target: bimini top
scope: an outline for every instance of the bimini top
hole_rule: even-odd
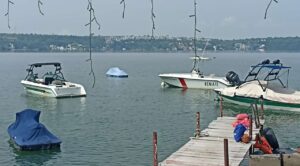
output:
[[[28,73],[26,77],[25,76],[25,80],[29,80],[30,81],[35,82],[37,78],[37,73],[34,73],[34,69],[39,67],[46,66],[53,66],[55,67],[53,75],[52,72],[44,74],[47,75],[48,75],[57,80],[59,80],[66,81],[63,75],[62,70],[61,64],[58,62],[48,62],[46,63],[34,63],[29,65],[30,67],[25,70],[28,72]]]
[[[28,150],[37,149],[41,146],[48,145],[48,147],[52,145],[60,146],[61,140],[48,131],[46,127],[42,124],[39,121],[40,111],[38,111],[30,109],[26,109],[22,111],[17,113],[16,114],[16,121],[9,126],[7,130],[10,137],[14,142],[17,145],[22,149],[24,150],[24,149]]]
[[[50,62],[46,63],[35,63],[28,65],[30,66],[39,67],[47,65],[52,65],[56,67],[59,66],[60,66],[62,65],[58,62]]]
[[[106,73],[107,76],[114,77],[128,77],[128,74],[122,70],[117,67],[113,67],[109,69]]]
[[[286,69],[288,70],[292,67],[285,66],[279,61],[281,60],[275,60],[271,63],[269,59],[268,59],[256,65],[252,66],[250,71],[246,77],[244,81],[249,81],[261,79],[260,80],[270,81],[274,80],[279,79],[279,74],[281,70]],[[258,78],[258,77],[262,77],[263,78]]]

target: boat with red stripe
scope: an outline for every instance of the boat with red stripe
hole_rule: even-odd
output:
[[[190,73],[176,73],[160,74],[159,77],[160,77],[162,81],[161,85],[163,86],[161,87],[174,87],[188,89],[186,88],[205,89],[210,89],[223,88],[231,86],[231,84],[227,81],[225,77],[217,77],[213,75],[210,75],[206,76],[197,72],[194,71]]]

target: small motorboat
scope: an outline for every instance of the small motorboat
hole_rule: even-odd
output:
[[[128,74],[124,71],[117,67],[113,67],[109,69],[106,73],[107,76],[110,77],[128,77]]]
[[[17,113],[16,114],[16,121],[9,126],[7,130],[10,137],[10,139],[18,149],[23,150],[39,150],[48,149],[59,148],[61,143],[61,140],[51,133],[44,125],[39,122],[40,112],[35,110],[30,109],[26,109],[22,111]]]
[[[205,75],[198,70],[194,70],[190,73],[177,73],[159,74],[159,78],[160,77],[162,81],[161,85],[163,86],[161,87],[174,87],[186,89],[188,88],[203,89],[210,89],[223,88],[231,86],[231,84],[224,78],[226,77],[218,77],[213,74],[207,75]]]
[[[79,84],[70,82],[66,80],[65,80],[64,76],[62,72],[61,64],[57,62],[53,62],[51,63],[37,63],[31,64],[29,68],[26,70],[28,73],[24,80],[21,81],[21,83],[24,87],[25,90],[30,93],[46,96],[59,98],[66,97],[81,97],[86,96],[86,92],[83,86]],[[40,73],[35,73],[34,69],[39,68],[44,66],[54,66],[55,68],[54,72],[49,71],[45,73],[41,73],[42,77],[38,77]]]
[[[226,78],[235,86],[225,88],[215,89],[215,91],[226,103],[226,101],[237,104],[242,105],[248,106],[252,103],[263,103],[264,107],[267,109],[283,110],[294,111],[300,112],[300,91],[295,90],[288,87],[288,81],[289,70],[291,67],[283,65],[280,60],[276,60],[271,63],[270,60],[266,60],[256,65],[251,66],[251,70],[243,81],[241,81],[236,73],[232,71],[228,72]],[[285,75],[283,74],[287,74],[286,81],[285,83],[281,78]]]

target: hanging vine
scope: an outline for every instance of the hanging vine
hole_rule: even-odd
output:
[[[270,0],[270,2],[269,2],[265,11],[264,19],[268,18],[267,17],[267,13],[270,6],[273,1],[277,3],[278,3],[278,0]]]
[[[88,10],[90,15],[89,19],[89,23],[88,23],[84,26],[89,26],[89,59],[85,60],[89,62],[90,62],[90,71],[89,75],[92,75],[93,77],[93,83],[92,87],[94,88],[96,80],[95,75],[93,68],[92,51],[92,35],[93,37],[92,28],[92,23],[95,22],[97,24],[98,28],[99,31],[100,29],[100,25],[95,16],[95,12],[92,4],[92,0],[88,0],[88,5],[87,10]]]
[[[10,0],[8,0],[7,7],[7,13],[4,15],[7,17],[8,21],[7,20],[8,24],[8,28],[10,29],[11,28],[10,25],[10,5],[14,5],[14,2]]]
[[[122,17],[124,20],[125,14],[126,3],[125,0],[121,0],[120,4],[123,4],[123,8]]]
[[[41,9],[41,7],[43,4],[44,3],[40,0],[38,0],[38,8],[41,15],[45,15],[44,14]]]
[[[151,0],[151,13],[152,27],[152,31],[151,38],[154,39],[154,35],[155,25],[155,20],[154,20],[156,16],[155,17],[154,9],[154,5],[153,0]]]

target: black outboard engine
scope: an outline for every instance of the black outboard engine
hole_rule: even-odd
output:
[[[263,64],[269,64],[270,62],[270,60],[268,59],[265,60],[260,63]]]
[[[280,60],[278,59],[276,60],[275,61],[274,59],[273,64],[280,64]]]
[[[274,151],[279,149],[279,144],[275,135],[274,130],[273,132],[272,128],[266,127],[268,128],[263,129],[263,134],[272,148],[273,150]]]
[[[242,83],[239,78],[238,73],[237,75],[234,71],[230,71],[226,74],[226,78],[229,82],[231,84],[235,86],[238,86],[242,84]]]

